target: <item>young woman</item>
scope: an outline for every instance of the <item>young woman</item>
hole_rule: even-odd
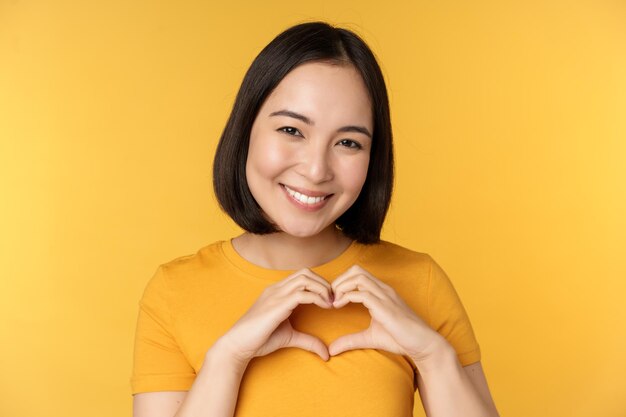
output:
[[[419,391],[427,416],[497,416],[480,363],[480,350],[464,308],[446,274],[430,256],[380,240],[380,232],[390,201],[393,179],[392,135],[386,87],[376,59],[365,43],[352,32],[315,21],[288,28],[263,49],[246,74],[216,152],[214,166],[214,190],[223,209],[246,232],[232,239],[213,243],[188,256],[181,257],[160,266],[146,288],[141,301],[137,327],[132,385],[135,417],[210,416],[214,417],[299,416],[412,416],[415,390]]]

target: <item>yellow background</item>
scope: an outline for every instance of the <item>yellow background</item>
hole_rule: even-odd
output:
[[[622,1],[409,1],[405,2],[321,1],[212,2],[208,1],[0,1],[0,415],[8,417],[55,416],[119,416],[131,414],[130,375],[137,301],[157,265],[239,232],[216,207],[211,188],[212,155],[245,70],[262,47],[288,25],[321,18],[354,29],[366,39],[380,59],[390,90],[397,161],[397,186],[383,238],[432,255],[451,277],[470,315],[483,352],[483,364],[501,416],[625,416],[626,325],[626,4]]]

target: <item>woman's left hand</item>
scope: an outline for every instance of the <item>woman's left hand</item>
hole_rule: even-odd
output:
[[[332,357],[345,351],[357,349],[380,349],[402,355],[407,355],[416,363],[427,359],[448,343],[441,335],[431,328],[405,303],[392,287],[381,281],[360,266],[354,265],[344,273],[335,279],[331,285],[335,298],[333,304],[334,308],[341,308],[349,302],[361,303],[369,310],[371,318],[370,326],[366,330],[342,336],[331,343],[328,350]]]

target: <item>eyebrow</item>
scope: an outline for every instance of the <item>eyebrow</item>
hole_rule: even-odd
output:
[[[308,125],[314,125],[313,121],[307,117],[301,114],[288,110],[281,110],[273,112],[268,116],[284,116],[294,118],[303,122]],[[344,126],[337,129],[337,132],[353,132],[362,133],[372,139],[372,135],[366,127],[353,125],[347,125],[349,126]]]

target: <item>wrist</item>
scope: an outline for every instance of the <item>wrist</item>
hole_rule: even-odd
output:
[[[235,372],[244,372],[251,359],[244,359],[239,357],[235,354],[226,340],[220,337],[207,352],[204,359],[217,366],[230,369]]]
[[[426,349],[418,355],[412,355],[410,356],[421,375],[432,373],[439,372],[452,366],[458,361],[455,349],[450,345],[446,339],[438,334],[438,335]]]

